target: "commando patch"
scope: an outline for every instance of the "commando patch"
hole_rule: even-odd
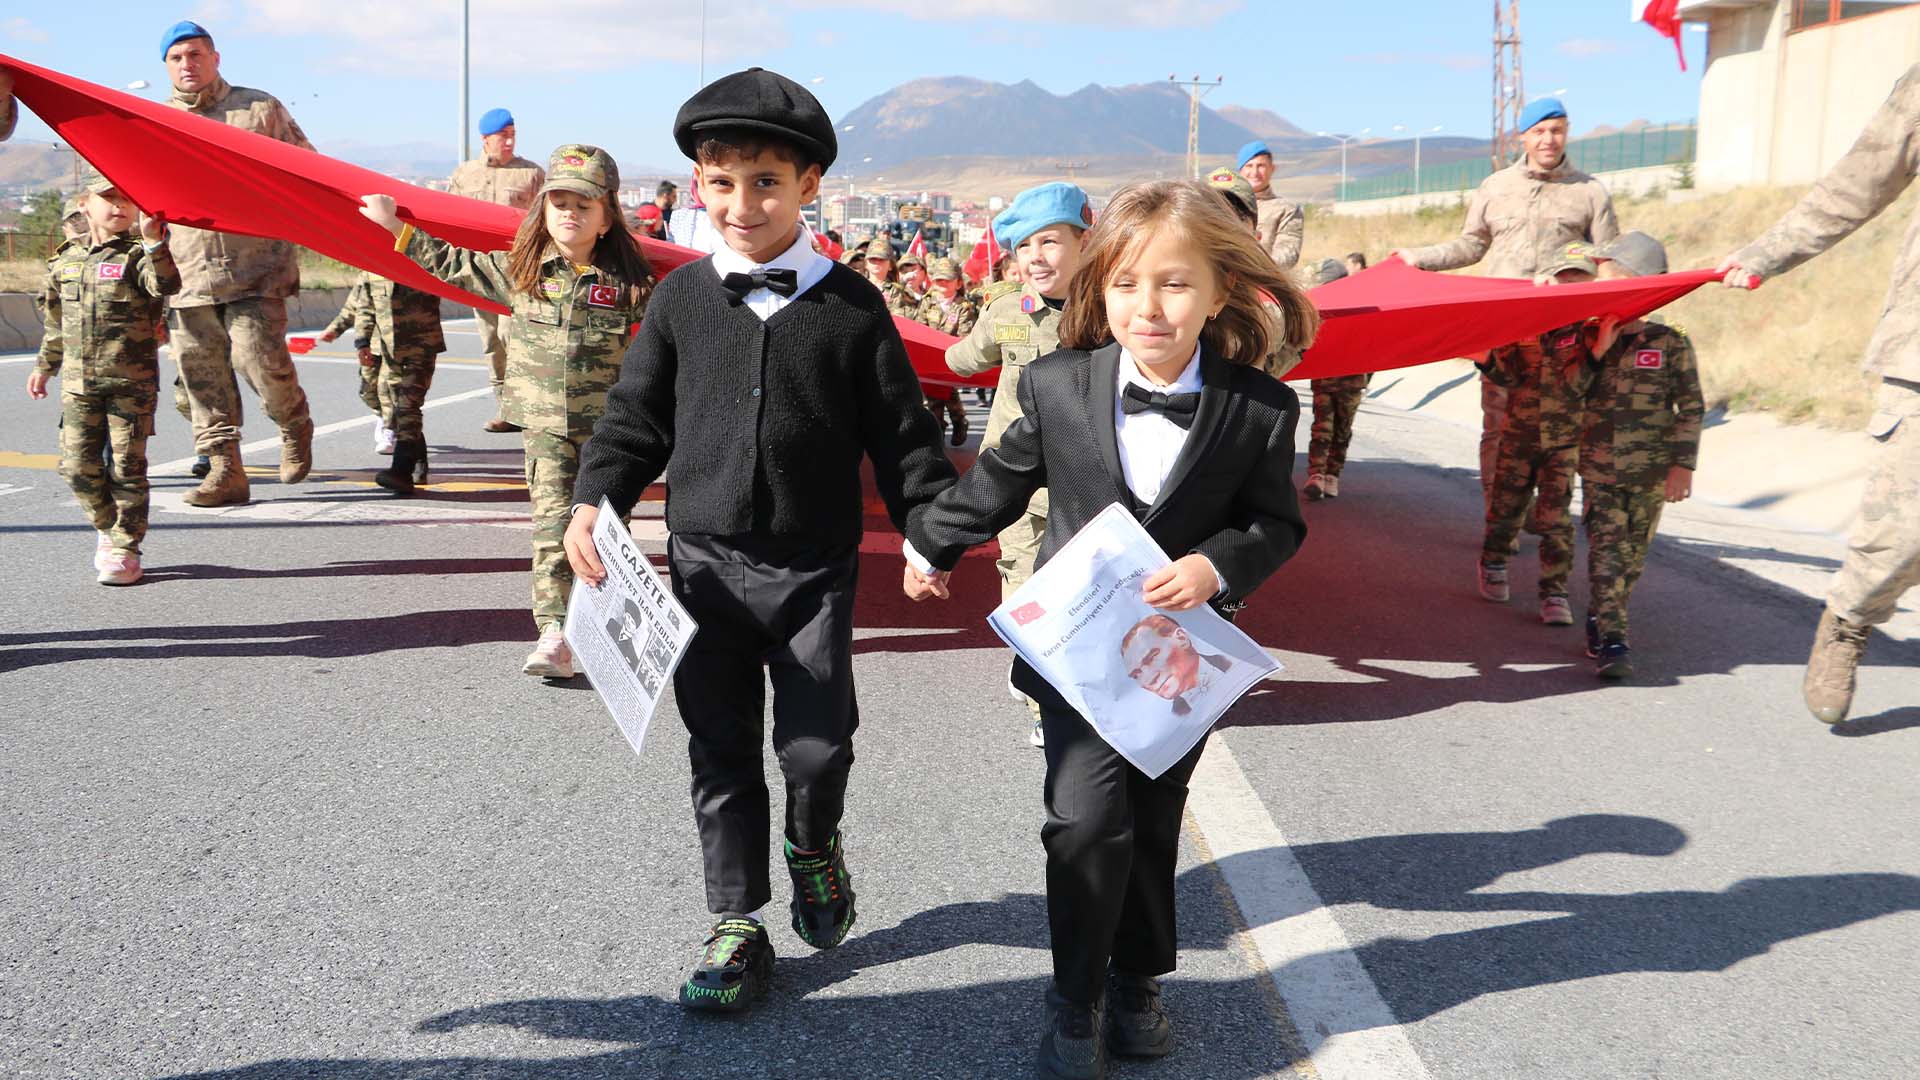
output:
[[[996,322],[993,328],[993,337],[996,344],[1015,343],[1028,343],[1031,339],[1031,326],[1020,324]]]

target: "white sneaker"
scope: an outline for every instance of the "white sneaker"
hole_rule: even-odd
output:
[[[382,422],[377,422],[374,437],[374,447],[377,453],[389,455],[395,453],[396,438],[394,430],[388,427]]]
[[[144,577],[138,554],[110,550],[105,557],[97,560],[99,571],[97,578],[98,583],[110,586],[130,586],[140,581]]]
[[[548,679],[571,679],[575,674],[571,652],[565,640],[563,631],[555,628],[543,633],[532,652],[528,654],[523,666],[523,674]]]
[[[1030,745],[1035,748],[1044,749],[1044,733],[1041,720],[1037,715],[1033,720],[1033,724],[1028,739]]]
[[[93,559],[93,564],[96,572],[105,573],[105,560],[113,553],[113,544],[108,532],[98,532],[96,547]]]

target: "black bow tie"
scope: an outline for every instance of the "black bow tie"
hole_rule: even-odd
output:
[[[783,297],[791,297],[797,292],[797,271],[785,268],[754,269],[749,273],[728,273],[723,276],[722,285],[734,303],[741,303],[750,292],[764,288]]]
[[[1170,394],[1149,390],[1137,384],[1129,383],[1124,388],[1121,406],[1124,414],[1129,415],[1156,410],[1162,412],[1166,418],[1183,429],[1190,429],[1201,396],[1200,392],[1176,393]]]

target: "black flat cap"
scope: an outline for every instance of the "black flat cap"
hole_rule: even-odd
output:
[[[695,159],[701,133],[727,127],[762,132],[792,141],[802,148],[824,168],[829,167],[837,155],[837,141],[833,123],[816,98],[806,88],[779,74],[756,67],[722,77],[702,88],[680,108],[673,129],[677,145],[688,158]]]

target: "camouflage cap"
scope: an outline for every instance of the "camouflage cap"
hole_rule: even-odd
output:
[[[1591,253],[1591,258],[1597,261],[1611,261],[1634,276],[1639,277],[1663,274],[1668,271],[1668,257],[1663,245],[1647,233],[1637,230],[1624,233]]]
[[[923,257],[908,250],[900,256],[897,262],[898,267],[903,270],[911,266],[920,266],[924,268],[927,264]]]
[[[96,194],[116,189],[117,185],[111,180],[107,178],[95,167],[88,165],[80,175],[81,194]]]
[[[890,261],[895,259],[895,252],[890,242],[883,237],[876,237],[867,244],[863,251],[865,257],[869,259],[880,259]]]
[[[1590,245],[1578,241],[1566,245],[1557,256],[1538,273],[1541,278],[1552,277],[1565,270],[1580,270],[1590,274],[1597,274],[1598,268],[1593,256],[1594,248]]]
[[[1243,210],[1248,213],[1256,213],[1256,194],[1251,184],[1234,169],[1226,164],[1221,164],[1208,171],[1205,178],[1209,186],[1219,190],[1230,198],[1238,202]]]
[[[961,268],[958,262],[951,257],[940,257],[932,260],[929,266],[929,275],[931,280],[960,280],[962,276]]]
[[[846,250],[840,258],[842,263],[850,266],[857,262],[864,263],[865,257],[865,248],[856,246]]]
[[[71,196],[64,204],[62,221],[78,216],[84,216],[84,203],[85,193]]]
[[[557,190],[571,191],[594,199],[602,198],[619,187],[619,176],[616,163],[603,149],[586,144],[566,144],[556,149],[548,159],[547,180],[539,194]]]

